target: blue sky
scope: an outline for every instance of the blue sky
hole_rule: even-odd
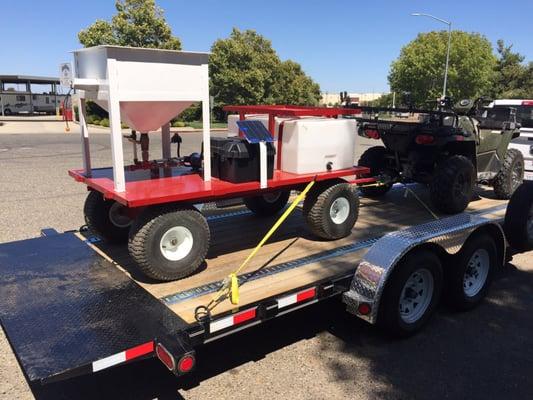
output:
[[[419,0],[388,1],[294,0],[199,0],[193,1],[157,0],[175,34],[182,40],[184,50],[208,51],[214,40],[228,36],[232,28],[253,29],[269,38],[282,59],[290,58],[302,64],[304,70],[320,84],[323,91],[336,92],[342,90],[366,92],[382,92],[388,90],[387,75],[391,61],[397,57],[401,48],[419,33],[446,27],[428,18],[410,16],[410,12],[427,12],[452,21],[454,29],[483,33],[493,44],[500,38],[514,45],[514,49],[525,55],[527,60],[533,60],[533,0],[486,1],[470,0],[423,1]],[[70,60],[69,51],[78,48],[77,32],[98,18],[109,19],[114,12],[114,0],[81,0],[29,1],[3,1],[0,28],[0,35],[3,39],[0,54],[0,74],[58,75],[58,63]]]

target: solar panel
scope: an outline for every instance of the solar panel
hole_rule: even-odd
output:
[[[249,143],[270,142],[274,141],[270,133],[261,121],[253,120],[241,120],[236,122],[239,128],[243,133],[246,139]]]

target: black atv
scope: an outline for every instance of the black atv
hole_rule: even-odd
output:
[[[524,173],[524,162],[522,154],[514,149],[507,149],[511,140],[519,136],[520,132],[514,109],[510,107],[504,113],[500,108],[497,116],[483,106],[485,99],[469,100],[462,100],[452,107],[449,98],[439,102],[437,110],[401,109],[362,107],[363,117],[358,119],[358,134],[366,138],[381,139],[384,145],[372,147],[365,151],[360,158],[358,165],[369,167],[373,176],[378,176],[382,186],[362,187],[363,194],[373,197],[385,194],[395,182],[417,182],[429,185],[431,199],[436,208],[445,213],[453,214],[463,211],[471,200],[475,182],[492,184],[496,197],[507,200],[522,182]],[[409,116],[400,120],[396,117],[399,113]]]

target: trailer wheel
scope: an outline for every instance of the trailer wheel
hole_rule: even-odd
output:
[[[104,199],[102,193],[95,191],[90,191],[85,201],[84,208],[84,215],[85,221],[90,230],[96,233],[108,241],[114,243],[126,243],[130,227],[132,223],[132,219],[127,213],[127,208],[116,201]]]
[[[175,206],[161,206],[146,209],[135,221],[131,228],[128,245],[129,253],[143,273],[149,277],[157,280],[168,281],[184,278],[198,269],[204,261],[209,247],[210,239],[209,227],[205,218],[200,212],[191,208],[182,208]]]
[[[244,199],[244,203],[248,209],[257,215],[262,216],[271,216],[276,214],[280,212],[286,205],[289,199],[290,195],[290,190],[281,190],[274,192],[268,193],[261,195],[252,197],[248,197]]]
[[[405,337],[414,334],[428,321],[434,312],[438,303],[442,289],[443,276],[441,262],[437,255],[428,250],[422,250],[407,254],[397,266],[384,293],[378,318],[379,323],[386,331],[394,336]]]
[[[522,251],[533,249],[533,182],[524,182],[513,194],[508,204],[505,217],[504,228],[506,237],[511,247],[517,250]]]
[[[307,195],[304,201],[303,212],[309,228],[313,234],[323,239],[333,240],[345,237],[349,235],[358,218],[359,206],[359,198],[355,189],[349,183],[338,183],[327,186],[319,185]]]
[[[468,240],[452,262],[448,277],[448,301],[452,307],[458,310],[465,311],[473,308],[479,304],[486,295],[492,281],[492,278],[498,262],[496,246],[492,237],[486,234],[474,236]]]

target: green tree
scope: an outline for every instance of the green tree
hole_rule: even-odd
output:
[[[401,92],[410,92],[414,103],[421,106],[427,101],[439,98],[442,94],[448,33],[444,31],[434,31],[427,33],[421,33],[412,41],[402,48],[399,58],[392,63],[388,78],[392,91]],[[496,61],[490,42],[483,36],[477,33],[469,33],[461,31],[452,31],[447,90],[447,95],[456,99],[465,98],[470,98],[486,94],[490,91],[493,80]]]
[[[211,92],[215,99],[215,106],[218,107],[229,104],[268,104],[279,103],[302,104],[316,104],[320,97],[319,86],[309,77],[305,74],[298,63],[290,60],[281,62],[270,41],[252,30],[241,31],[234,28],[229,38],[216,40],[211,49],[210,66]]]
[[[497,40],[497,61],[495,69],[495,76],[492,95],[496,98],[531,98],[533,95],[533,63],[531,62],[527,65],[523,64],[525,57],[519,53],[512,50],[512,45],[506,46],[503,40]]]
[[[90,26],[82,30],[78,33],[78,37],[81,44],[87,47],[99,45],[113,45],[180,50],[181,48],[181,42],[177,37],[173,36],[171,30],[164,17],[162,9],[155,4],[155,0],[117,0],[115,4],[117,14],[113,16],[111,22],[103,20],[97,20]]]

